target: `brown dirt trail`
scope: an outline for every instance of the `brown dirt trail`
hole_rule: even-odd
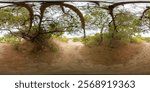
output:
[[[111,49],[106,47],[101,46],[95,47],[97,46],[90,47],[84,46],[82,43],[78,42],[72,42],[71,40],[66,43],[58,41],[55,41],[58,46],[59,44],[59,51],[55,53],[51,53],[47,52],[43,54],[32,56],[34,55],[26,54],[22,53],[15,50],[11,45],[7,44],[0,44],[0,74],[150,74],[150,44],[148,43],[138,44],[132,44],[119,48],[115,49]]]

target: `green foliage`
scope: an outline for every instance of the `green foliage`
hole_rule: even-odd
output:
[[[142,41],[143,40],[147,42],[150,42],[150,37],[142,37]]]
[[[138,37],[132,37],[130,40],[131,43],[142,43],[143,42],[142,38]]]
[[[71,39],[73,40],[71,41],[76,42],[80,42],[81,40],[81,38],[76,37]]]
[[[75,42],[81,42],[86,45],[99,45],[101,38],[100,39],[100,35],[101,34],[97,33],[93,36],[88,36],[85,38],[83,37],[79,37],[73,38],[71,39]],[[111,38],[109,33],[107,32],[108,33],[103,33],[103,37],[105,37],[103,39],[105,42],[110,40],[110,38]]]
[[[55,35],[53,35],[52,38],[53,38],[60,41],[64,42],[68,42],[69,38],[64,37]]]
[[[7,35],[3,37],[0,37],[0,43],[8,43],[12,44],[20,42],[20,39],[14,36],[10,35]]]
[[[98,33],[93,36],[87,36],[86,38],[80,37],[82,38],[74,38],[73,41],[76,41],[74,42],[79,41],[86,45],[98,45],[100,41],[100,37]]]
[[[127,31],[121,31],[115,34],[115,38],[116,38],[122,42],[123,43],[129,43],[130,41],[131,36],[129,35]]]
[[[29,19],[29,15],[27,10],[24,8],[15,8],[17,9],[9,8],[2,8],[4,9],[0,9],[0,21],[1,25],[0,26],[2,27],[7,26],[9,28],[13,28],[15,26],[16,27],[20,26],[25,23],[25,25],[28,19]]]
[[[108,22],[109,18],[108,15],[106,11],[97,6],[93,7],[89,7],[86,9],[83,10],[87,12],[86,13],[84,17],[85,19],[86,25],[90,26],[93,25],[97,26],[99,29],[103,30],[104,26],[106,29],[108,26],[108,24],[109,20]]]
[[[130,36],[130,37],[127,35],[129,34],[123,31],[118,33],[115,35],[115,38],[117,38],[117,40],[123,44],[134,43],[142,43],[144,41],[142,37],[138,35],[139,36],[133,36],[135,37]],[[101,34],[97,33],[93,36],[88,36],[85,38],[82,37],[78,38],[72,38],[74,42],[78,42],[79,41],[86,45],[99,45],[99,44],[101,40],[100,35]],[[111,36],[110,32],[106,32],[104,33],[103,34],[103,42],[107,44],[108,43],[110,42],[111,38]],[[149,42],[150,40],[150,38],[144,38],[147,39]]]
[[[21,38],[18,38],[12,35],[8,34],[3,37],[0,37],[0,43],[6,43],[10,44],[17,50],[19,50],[19,46],[21,43]]]
[[[88,14],[84,16],[85,21],[87,22],[91,22],[92,18],[92,16]]]
[[[124,43],[129,43],[132,37],[136,35],[134,34],[139,34],[141,32],[140,27],[141,23],[138,17],[139,16],[137,16],[130,12],[129,11],[121,10],[120,12],[115,15],[115,20],[117,31],[117,33],[114,29],[114,26],[112,22],[110,23],[109,30],[110,34],[114,33],[114,38],[123,42]]]

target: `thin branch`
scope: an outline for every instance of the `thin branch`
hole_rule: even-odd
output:
[[[13,33],[10,29],[6,28],[7,29],[1,28],[0,30],[5,30],[9,32],[11,34],[15,36],[17,36],[17,35]]]
[[[1,6],[0,9],[10,7],[14,7],[14,5],[9,5],[5,6]]]

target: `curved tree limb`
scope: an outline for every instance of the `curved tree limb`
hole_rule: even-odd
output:
[[[80,11],[80,10],[73,6],[74,5],[66,4],[64,2],[63,6],[70,8],[72,10],[80,17],[81,25],[84,31],[84,37],[86,37],[85,26],[85,21],[83,15]]]
[[[81,22],[81,27],[83,28],[84,32],[84,37],[86,37],[85,27],[85,23],[83,15],[80,11],[80,10],[75,7],[75,6],[68,4],[67,4],[63,2],[52,2],[48,3],[42,3],[41,8],[40,6],[41,16],[39,26],[40,28],[41,24],[43,18],[44,12],[46,8],[52,5],[60,5],[60,7],[61,7],[63,12],[65,12],[63,6],[69,8],[75,12],[79,17]]]
[[[149,9],[150,11],[150,7],[147,7],[143,12],[140,18],[141,21],[145,16],[145,14]]]
[[[29,33],[31,29],[33,20],[34,18],[34,13],[33,9],[31,5],[27,4],[24,2],[20,2],[18,3],[14,3],[15,5],[26,8],[28,10],[30,17],[30,24],[28,32]]]

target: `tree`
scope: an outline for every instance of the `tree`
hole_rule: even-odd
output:
[[[150,28],[150,7],[147,7],[143,12],[141,16],[141,19],[140,19],[142,22],[141,26],[141,30],[144,32],[149,32]]]
[[[0,20],[1,24],[0,26],[2,30],[7,30],[12,34],[23,38],[28,41],[29,41],[35,45],[34,50],[34,51],[38,51],[42,50],[46,46],[48,46],[48,40],[51,36],[52,34],[61,33],[69,30],[70,29],[72,30],[73,26],[74,27],[76,26],[72,24],[76,20],[80,21],[81,22],[81,26],[84,31],[85,24],[83,15],[82,14],[79,9],[72,5],[64,2],[46,2],[40,3],[40,5],[35,6],[35,4],[23,2],[16,2],[18,3],[13,3],[10,5],[6,5],[6,7],[1,7],[0,12],[4,12],[0,14]],[[62,13],[60,13],[61,18],[57,18],[59,19],[59,21],[52,18],[52,15],[49,15],[50,13],[55,11],[60,12]],[[52,9],[50,12],[49,9],[54,7],[57,6],[54,11]],[[73,12],[77,15],[76,16],[72,15],[72,11]],[[17,31],[15,32],[11,31],[13,30]],[[72,23],[70,23],[70,19],[71,21]],[[39,9],[39,10],[36,9],[40,8]],[[55,10],[57,9],[59,10]],[[68,21],[67,19],[68,17]],[[79,17],[79,20],[78,19]],[[69,26],[66,26],[67,25]]]
[[[86,11],[87,9],[86,14],[84,17],[86,22],[86,27],[87,25],[89,29],[91,26],[95,26],[98,27],[100,35],[99,44],[101,44],[103,40],[103,35],[104,29],[105,31],[108,27],[108,23],[110,20],[109,16],[105,10],[103,10],[100,6],[94,5],[96,6],[93,6],[89,7],[91,6],[86,7]],[[93,30],[95,30],[94,27]]]
[[[115,38],[119,40],[123,39],[128,40],[132,38],[132,35],[133,37],[136,33],[140,33],[141,32],[140,27],[141,23],[137,15],[136,15],[129,11],[123,10],[121,10],[116,14],[115,15],[114,19],[115,17],[116,27],[118,32],[117,32],[114,34]],[[111,33],[115,32],[111,30],[115,29],[112,27],[114,27],[112,23],[110,23],[110,29],[109,29]]]

